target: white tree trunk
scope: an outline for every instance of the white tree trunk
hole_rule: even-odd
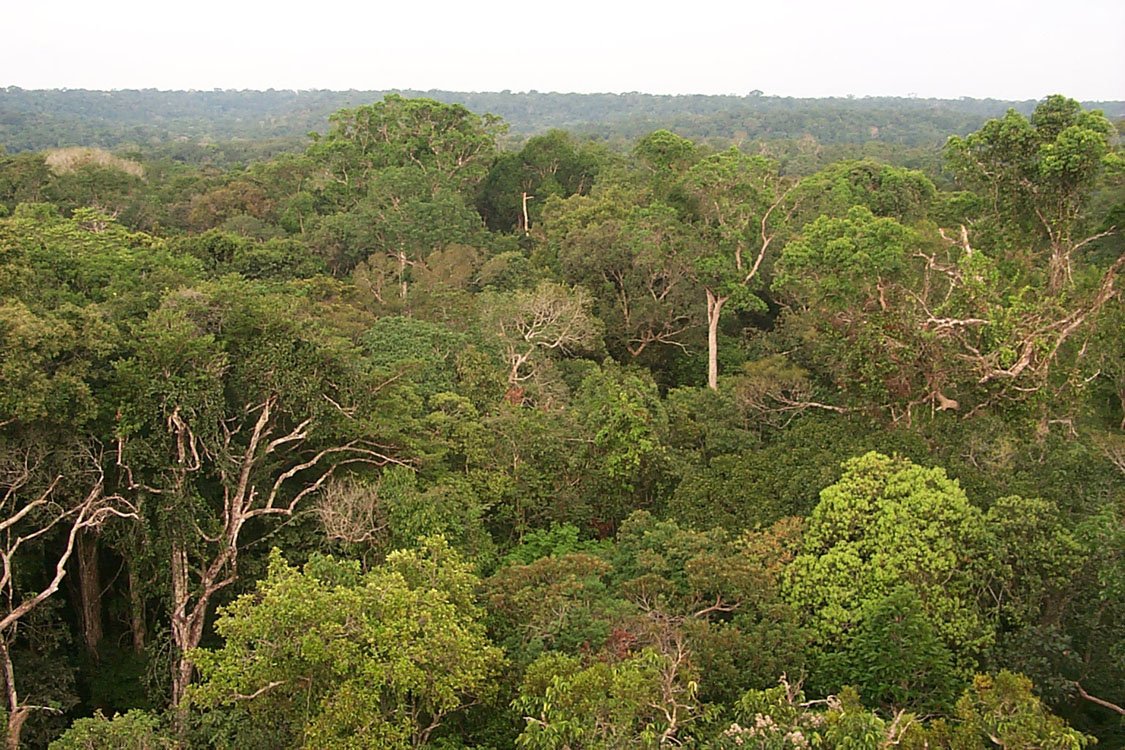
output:
[[[708,387],[714,390],[718,389],[717,342],[718,329],[722,308],[729,297],[725,296],[717,296],[709,289],[706,290],[707,300],[708,344]]]

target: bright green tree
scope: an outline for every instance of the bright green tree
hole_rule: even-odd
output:
[[[938,636],[954,656],[954,666],[963,673],[970,673],[994,639],[994,626],[977,605],[975,588],[981,574],[980,561],[989,537],[983,514],[969,503],[962,489],[940,469],[919,467],[906,460],[870,453],[846,462],[841,480],[821,492],[821,500],[807,521],[802,552],[790,566],[787,588],[788,598],[810,624],[818,647],[829,652],[847,647],[856,627],[865,619],[864,611],[902,586],[910,586],[918,596],[925,616],[933,622]]]
[[[645,648],[635,655],[619,661],[597,661],[585,665],[580,658],[556,654],[546,654],[528,667],[515,706],[524,716],[527,725],[516,741],[516,746],[530,750],[564,750],[578,747],[593,750],[624,750],[628,748],[654,748],[677,744],[696,713],[695,683],[674,671],[667,655]]]
[[[236,747],[365,748],[424,747],[448,716],[493,693],[493,679],[504,658],[489,642],[472,601],[476,578],[440,538],[431,538],[423,551],[391,554],[386,565],[363,574],[357,564],[318,557],[298,571],[274,552],[267,577],[255,590],[224,607],[215,628],[224,641],[221,648],[193,653],[204,679],[190,692],[189,703],[198,709],[225,712],[227,721],[219,723],[224,742]]]

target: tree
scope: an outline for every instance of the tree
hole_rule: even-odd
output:
[[[204,679],[187,696],[193,707],[229,711],[228,737],[240,747],[393,748],[424,747],[448,716],[490,696],[495,688],[494,678],[503,661],[502,652],[489,643],[472,600],[476,576],[440,538],[429,538],[420,552],[394,552],[385,565],[362,574],[357,563],[315,557],[302,570],[289,566],[275,549],[267,577],[251,592],[223,608],[215,629],[225,639],[222,648],[194,652]]]
[[[734,721],[714,742],[715,750],[724,750],[748,746],[776,750],[801,750],[812,747],[851,748],[866,750],[887,750],[902,745],[908,747],[929,747],[926,736],[916,716],[903,710],[897,711],[889,721],[864,708],[855,690],[849,687],[822,700],[808,701],[800,683],[792,683],[783,675],[776,687],[746,692],[734,706]]]
[[[850,309],[879,305],[885,310],[886,299],[880,303],[879,290],[902,273],[908,252],[917,241],[916,235],[894,219],[877,217],[864,207],[853,205],[841,219],[822,215],[805,228],[801,235],[786,245],[777,264],[774,287],[787,290],[808,306],[817,306],[820,316],[829,317],[841,308]]]
[[[656,385],[645,371],[622,370],[608,360],[600,370],[594,370],[583,379],[572,400],[572,407],[580,434],[592,435],[584,461],[587,467],[583,490],[598,497],[596,526],[605,529],[613,528],[632,511],[649,507],[661,493],[661,484],[667,464],[667,454],[664,442],[667,432],[667,416],[662,407]]]
[[[649,173],[654,192],[658,197],[665,197],[672,192],[676,179],[698,160],[699,154],[694,143],[690,140],[664,129],[653,132],[639,139],[633,149],[633,155]]]
[[[1057,294],[1072,282],[1072,264],[1075,253],[1092,242],[1096,235],[1083,236],[1082,230],[1090,224],[1084,212],[1092,190],[1107,165],[1120,162],[1120,157],[1110,151],[1111,124],[1100,111],[1085,112],[1076,101],[1054,94],[1040,103],[1029,120],[1012,109],[1002,118],[988,121],[980,130],[963,138],[954,135],[945,147],[948,160],[961,182],[978,191],[986,200],[986,217],[994,222],[999,232],[1013,233],[1015,243],[1032,242],[1031,249],[1047,268],[1047,293]]]
[[[800,228],[822,216],[842,219],[854,206],[863,206],[876,216],[892,218],[908,226],[929,217],[938,192],[931,180],[922,172],[889,165],[866,159],[857,161],[849,160],[834,163],[817,172],[802,179],[795,192],[801,204],[792,217],[795,228]]]
[[[849,687],[822,700],[807,701],[800,684],[793,684],[783,677],[776,688],[748,691],[735,706],[735,721],[712,745],[718,750],[748,746],[781,750],[798,750],[811,747],[854,748],[865,750],[890,750],[897,747],[978,750],[997,746],[1014,750],[1080,750],[1093,740],[1068,726],[1063,720],[1047,711],[1031,691],[1031,683],[1025,677],[1002,671],[997,676],[977,675],[958,703],[954,722],[938,719],[925,723],[925,718],[898,708],[888,719],[864,708],[856,691]]]
[[[988,509],[985,519],[993,540],[989,547],[988,577],[982,586],[982,606],[995,609],[995,619],[1002,627],[1012,630],[1052,619],[1071,595],[1075,570],[1083,565],[1083,547],[1066,526],[1056,505],[1043,499],[1008,496],[996,500]]]
[[[623,614],[633,609],[607,589],[607,579],[613,566],[592,551],[560,552],[523,564],[509,564],[501,568],[484,583],[489,611],[498,640],[516,664],[525,665],[547,651],[575,653],[585,644],[596,647],[607,642]]]
[[[199,645],[213,597],[236,581],[244,534],[256,524],[292,515],[300,503],[320,490],[339,468],[351,464],[382,465],[398,461],[388,447],[371,439],[396,419],[372,405],[387,384],[329,330],[309,329],[289,299],[243,281],[228,278],[220,283],[174,294],[137,329],[137,352],[117,367],[121,416],[118,425],[119,460],[126,469],[130,491],[144,499],[169,548],[172,636],[176,651],[172,684],[174,704],[179,703],[195,671],[188,653]],[[391,422],[375,426],[386,415]]]
[[[1122,505],[1110,503],[1081,522],[1075,532],[1083,547],[1083,565],[1071,569],[1069,586],[1074,596],[1063,616],[1064,631],[1068,637],[1063,673],[1070,694],[1077,697],[1106,728],[1107,736],[1120,731],[1120,720],[1125,710],[1125,695],[1120,688],[1125,682],[1125,582],[1125,526]]]
[[[822,491],[820,502],[812,512],[805,532],[803,550],[792,562],[787,584],[787,599],[806,617],[818,646],[828,652],[847,646],[856,627],[864,620],[864,610],[902,586],[911,586],[923,604],[923,612],[934,622],[939,638],[954,656],[954,667],[969,675],[994,639],[994,625],[978,607],[974,590],[980,577],[979,562],[989,540],[982,513],[970,505],[963,491],[938,468],[929,469],[873,452],[846,462],[841,480]]]
[[[6,747],[10,750],[19,750],[23,727],[31,712],[49,707],[29,704],[21,697],[12,658],[12,648],[19,623],[45,601],[57,593],[76,549],[79,535],[88,530],[95,529],[112,517],[127,517],[135,515],[133,508],[120,496],[107,493],[98,455],[77,455],[74,476],[51,475],[40,452],[29,447],[21,451],[14,446],[7,446],[0,468],[0,561],[0,601],[0,674],[3,678],[6,703]],[[27,591],[28,547],[61,533],[59,552],[47,552],[38,563],[47,567],[43,579]]]
[[[602,323],[591,314],[592,299],[582,287],[569,288],[556,283],[544,281],[531,290],[517,292],[505,295],[489,294],[481,305],[481,327],[498,339],[507,363],[509,389],[507,398],[518,404],[523,401],[524,384],[535,379],[541,372],[540,358],[547,353],[556,352],[560,354],[596,350],[601,344]]]
[[[120,750],[170,750],[175,747],[174,741],[163,733],[160,719],[142,710],[132,710],[124,714],[107,718],[99,711],[94,716],[77,720],[61,737],[50,744],[49,750],[92,750],[111,747]]]
[[[411,167],[425,174],[435,185],[446,181],[460,189],[471,188],[483,179],[494,156],[496,136],[503,131],[503,124],[492,115],[478,116],[461,105],[445,104],[429,99],[408,99],[389,93],[382,102],[336,113],[330,117],[330,131],[310,145],[309,156],[322,167],[326,181],[324,188],[325,199],[344,211],[352,208],[364,197],[375,174],[383,169]]]
[[[891,710],[903,708],[920,713],[947,711],[951,708],[961,682],[955,674],[952,653],[938,637],[935,627],[924,611],[923,603],[909,586],[904,586],[879,599],[871,599],[863,606],[854,633],[850,634],[843,649],[822,655],[816,677],[825,693],[845,684],[855,686],[870,706]]]
[[[747,156],[734,149],[700,160],[684,175],[683,188],[692,201],[702,245],[693,271],[706,296],[708,336],[708,386],[713,390],[718,389],[718,332],[721,313],[728,303],[739,309],[765,309],[764,303],[751,287],[757,280],[768,253],[795,207],[789,200],[792,184],[778,173],[776,166],[764,158]]]
[[[528,667],[515,706],[524,716],[527,725],[516,741],[517,747],[533,750],[563,750],[574,747],[608,750],[631,748],[653,748],[680,744],[678,736],[695,711],[695,683],[684,675],[673,671],[668,682],[670,657],[649,648],[619,661],[596,661],[585,665],[579,658],[557,654],[546,654]]]
[[[837,390],[859,391],[861,404],[882,406],[927,388],[923,398],[936,399],[943,386],[944,360],[928,361],[924,356],[932,347],[923,337],[919,337],[904,318],[911,299],[903,289],[909,266],[908,255],[918,242],[918,234],[891,218],[877,217],[864,206],[852,206],[843,217],[821,216],[811,223],[781,251],[772,287],[789,305],[782,324],[796,329],[805,349],[813,349],[807,361],[829,367],[828,376]],[[773,395],[774,407],[787,405],[794,407],[806,399],[787,397],[783,392]]]
[[[996,746],[1013,749],[1078,750],[1091,744],[1093,739],[1069,727],[1063,720],[1049,712],[1032,690],[1031,681],[1022,675],[1002,671],[994,676],[977,674],[971,687],[957,703],[956,714],[960,722],[954,731],[954,736],[974,744],[986,739]]]
[[[649,201],[639,188],[626,184],[600,184],[591,196],[575,196],[565,201],[551,201],[544,212],[544,230],[549,244],[555,249],[564,278],[589,288],[596,298],[599,317],[606,322],[608,345],[614,355],[636,359],[650,347],[685,347],[685,338],[698,324],[691,283],[693,238],[674,208],[656,201]]]
[[[503,153],[498,156],[480,187],[476,204],[489,228],[495,231],[519,231],[526,234],[536,225],[546,202],[554,195],[562,198],[589,192],[599,171],[600,163],[604,158],[591,143],[578,143],[566,131],[552,130],[544,134],[530,138],[520,151]]]
[[[1081,282],[1056,293],[1042,287],[1034,255],[1022,254],[1005,260],[1002,248],[986,249],[972,246],[966,226],[952,233],[925,223],[913,229],[856,205],[843,218],[819,217],[783,250],[773,287],[789,304],[781,324],[808,363],[831,361],[826,374],[837,389],[854,392],[859,405],[889,410],[894,419],[910,421],[912,409],[927,402],[933,411],[959,411],[969,416],[987,408],[1033,402],[1037,393],[1050,390],[1056,398],[1038,400],[1041,431],[1054,419],[1071,424],[1088,384],[1100,377],[1099,363],[1113,350],[1100,330],[1119,293],[1115,280],[1125,261],[1117,258],[1096,280],[1093,269],[1078,269]]]
[[[0,207],[0,216],[8,215],[19,203],[28,203],[42,201],[44,188],[51,181],[51,174],[44,155],[36,153],[23,153],[11,155],[0,153]]]
[[[473,244],[479,240],[483,228],[480,217],[461,194],[440,175],[430,175],[415,164],[402,167],[388,167],[369,175],[365,195],[346,211],[332,214],[310,223],[311,242],[337,275],[348,273],[363,259],[389,277],[388,288],[396,290],[400,305],[404,303],[412,269],[422,266],[429,255],[449,245]]]
[[[50,650],[41,645],[52,639],[70,640],[65,630],[54,631],[46,614],[68,570],[76,574],[67,594],[88,655],[96,661],[102,635],[107,588],[99,573],[99,559],[106,546],[100,533],[111,517],[135,515],[139,508],[124,492],[103,451],[113,414],[106,388],[113,362],[129,345],[125,329],[157,304],[166,287],[193,278],[201,266],[192,258],[174,256],[160,239],[126,230],[106,214],[87,209],[77,209],[69,220],[48,209],[22,205],[11,219],[0,222],[0,284],[5,301],[0,304],[0,483],[5,522],[3,597],[9,603],[2,629],[9,742],[17,743],[34,702],[49,704],[56,700],[55,688],[30,692],[31,681],[15,673],[30,654],[44,670]],[[47,673],[38,677],[63,687],[68,678]]]

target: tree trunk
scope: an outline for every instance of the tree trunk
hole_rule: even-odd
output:
[[[405,272],[407,265],[407,258],[405,252],[400,251],[397,255],[399,266],[400,300],[405,301],[407,294],[407,281],[405,276]]]
[[[178,707],[192,679],[194,668],[187,656],[187,652],[198,645],[198,640],[193,638],[194,624],[189,612],[190,595],[191,596],[186,549],[181,541],[173,541],[171,566],[172,572],[172,607],[171,628],[175,653],[172,666],[172,706]]]
[[[7,750],[19,750],[22,731],[23,726],[28,716],[30,708],[21,705],[15,683],[15,678],[7,640],[0,635],[0,666],[3,670],[4,685],[8,707],[7,726],[5,744]]]
[[[139,655],[145,651],[147,639],[147,633],[144,600],[141,590],[141,585],[134,565],[130,562],[127,568],[127,577],[130,599],[130,627],[134,652]]]
[[[1070,279],[1070,262],[1069,255],[1063,248],[1055,247],[1049,260],[1049,285],[1048,289],[1051,294],[1057,294],[1066,286]]]
[[[31,711],[25,706],[21,706],[9,713],[6,737],[6,750],[20,750],[21,743],[22,728]]]
[[[76,544],[79,592],[81,607],[80,613],[82,625],[84,643],[89,653],[96,658],[98,648],[103,636],[102,607],[102,595],[98,554],[98,546],[96,533],[85,529],[77,537]]]
[[[717,340],[718,328],[722,308],[729,297],[718,297],[709,289],[706,290],[707,300],[708,342],[708,387],[714,390],[718,390]]]

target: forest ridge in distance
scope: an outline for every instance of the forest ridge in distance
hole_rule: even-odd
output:
[[[802,99],[778,96],[603,94],[420,91],[240,90],[185,91],[135,90],[94,91],[74,89],[34,90],[0,87],[0,143],[10,152],[76,145],[110,148],[127,145],[149,145],[179,138],[216,140],[277,138],[302,139],[310,131],[324,132],[330,113],[380,100],[387,92],[460,104],[475,112],[496,114],[510,126],[509,136],[519,140],[557,127],[606,141],[630,141],[662,126],[695,140],[719,139],[727,142],[811,136],[823,144],[856,143],[872,140],[904,146],[939,145],[951,134],[963,135],[1011,108],[1029,116],[1036,101],[879,97]],[[1125,101],[1082,102],[1087,109],[1100,109],[1113,120],[1125,115]]]

